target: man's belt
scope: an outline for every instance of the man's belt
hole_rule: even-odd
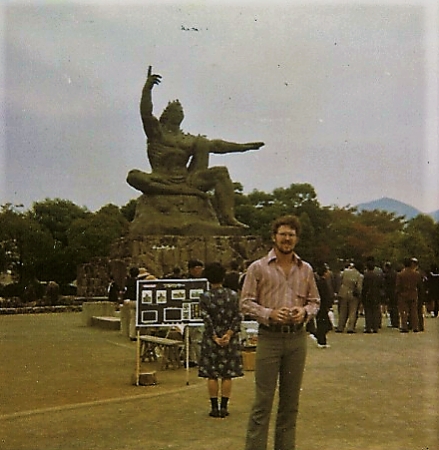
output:
[[[273,324],[267,325],[261,324],[259,325],[260,329],[273,332],[284,333],[288,334],[289,333],[296,333],[302,330],[303,328],[303,323],[298,324],[285,325],[277,324]]]

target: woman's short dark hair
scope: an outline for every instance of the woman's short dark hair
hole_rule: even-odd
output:
[[[226,271],[224,267],[221,263],[217,262],[213,262],[213,263],[206,264],[205,268],[203,273],[205,278],[211,283],[217,284],[218,283],[222,283],[224,279]]]
[[[197,259],[192,259],[188,261],[188,269],[191,269],[197,267],[203,267],[204,265],[202,261]]]
[[[278,218],[273,221],[272,224],[271,231],[272,229],[272,235],[275,235],[280,227],[283,226],[288,226],[295,230],[296,231],[296,235],[299,236],[301,232],[301,226],[300,221],[298,217],[293,215],[287,215]]]

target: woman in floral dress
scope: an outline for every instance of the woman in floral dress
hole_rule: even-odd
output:
[[[207,384],[211,405],[210,417],[225,417],[229,414],[227,408],[232,386],[232,378],[243,376],[243,370],[239,334],[241,322],[241,314],[239,308],[239,299],[236,292],[222,286],[225,274],[225,268],[219,263],[206,264],[204,275],[210,283],[209,290],[200,295],[200,308],[201,316],[204,322],[204,329],[201,347],[201,356],[199,362],[199,377],[207,378]],[[218,402],[220,383],[221,379],[221,403]]]

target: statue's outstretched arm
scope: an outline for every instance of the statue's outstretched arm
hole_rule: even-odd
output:
[[[154,138],[159,131],[160,127],[159,122],[157,118],[153,116],[152,89],[154,86],[160,84],[162,78],[160,75],[151,73],[152,69],[149,65],[147,78],[145,84],[143,88],[142,93],[140,104],[140,112],[142,120],[144,130],[149,139]]]
[[[258,142],[244,143],[240,144],[217,139],[215,140],[210,140],[199,135],[195,142],[194,151],[188,169],[190,173],[202,170],[208,169],[209,161],[209,155],[212,153],[219,154],[223,154],[235,152],[244,152],[250,150],[256,150],[263,146],[264,142]]]
[[[265,144],[262,142],[237,143],[236,143],[217,139],[210,141],[210,153],[221,154],[236,152],[244,152],[250,150],[257,150]]]

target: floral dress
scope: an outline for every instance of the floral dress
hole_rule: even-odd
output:
[[[237,293],[227,288],[221,287],[204,292],[200,297],[200,310],[201,316],[204,322],[204,330],[201,345],[201,354],[199,360],[199,371],[198,376],[211,379],[224,378],[231,378],[243,376],[243,370],[239,334],[241,322],[241,316],[239,308],[239,301]],[[213,339],[214,335],[221,337],[230,329],[234,332],[227,347],[222,347],[215,343]]]

